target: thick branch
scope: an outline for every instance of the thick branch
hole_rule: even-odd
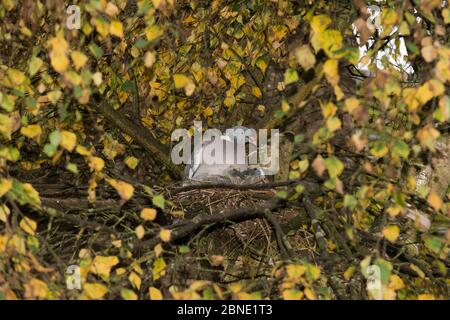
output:
[[[317,182],[304,180],[285,180],[287,181],[272,182],[268,183],[246,184],[240,185],[228,183],[208,183],[196,184],[173,188],[169,191],[172,195],[187,191],[193,190],[206,189],[219,189],[242,190],[260,190],[269,189],[288,186],[298,184],[304,185],[309,194],[313,194],[322,193],[322,188]]]
[[[105,118],[122,131],[131,137],[151,156],[155,158],[159,162],[168,168],[171,175],[175,178],[179,178],[183,175],[181,169],[172,163],[170,156],[170,150],[153,137],[149,131],[142,125],[138,124],[127,118],[115,110],[104,100],[97,99],[97,109],[103,114]]]
[[[253,219],[259,216],[264,216],[265,212],[278,208],[283,202],[283,200],[279,198],[275,198],[263,202],[261,206],[252,206],[231,210],[226,210],[221,212],[208,215],[199,215],[189,221],[183,223],[180,227],[176,228],[179,224],[177,224],[167,227],[168,229],[172,229],[170,240],[172,242],[183,238],[197,230],[203,226],[218,223],[224,223],[228,221],[238,222]],[[137,241],[135,245],[136,250],[151,249],[162,241],[158,235],[145,241]]]

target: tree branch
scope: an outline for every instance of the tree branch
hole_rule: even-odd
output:
[[[156,158],[156,160],[165,166],[169,171],[170,175],[174,178],[182,178],[182,170],[177,166],[172,163],[170,156],[170,151],[168,147],[162,144],[157,140],[153,136],[143,125],[134,122],[113,109],[104,99],[96,98],[97,105],[96,107],[104,116],[108,120],[115,126],[123,132],[130,136],[152,157]]]

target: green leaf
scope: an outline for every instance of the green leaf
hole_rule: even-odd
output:
[[[344,169],[344,165],[337,157],[333,156],[331,156],[324,160],[324,164],[331,178],[333,178],[337,177],[342,173]]]
[[[351,63],[355,65],[357,65],[359,61],[360,56],[358,48],[343,48],[334,52],[335,58],[344,58],[348,60]]]
[[[425,236],[424,242],[426,247],[431,251],[435,253],[435,254],[439,254],[440,251],[443,245],[442,240],[439,238],[435,236]]]
[[[61,135],[59,130],[54,130],[49,136],[49,140],[51,145],[56,146],[58,146],[61,140]]]
[[[278,197],[282,199],[286,199],[288,195],[286,191],[282,190],[281,190],[277,192],[276,195]]]
[[[103,52],[102,48],[98,46],[98,45],[93,42],[92,41],[89,45],[89,50],[94,56],[98,61],[101,58],[103,54]]]
[[[153,197],[152,202],[154,205],[162,209],[164,209],[165,205],[165,200],[163,195],[157,195]]]
[[[57,145],[49,144],[45,144],[43,150],[43,151],[48,157],[52,157],[55,153],[57,150]]]
[[[285,85],[289,85],[289,84],[297,82],[299,79],[299,78],[298,74],[296,70],[291,68],[291,69],[286,70],[285,74],[284,75],[284,83]]]
[[[185,245],[182,245],[178,247],[178,252],[182,254],[188,253],[190,252],[190,248],[189,247]]]
[[[37,73],[40,69],[42,67],[43,63],[42,59],[39,58],[35,56],[33,57],[32,57],[29,63],[29,73],[31,77]]]
[[[135,42],[134,47],[139,48],[137,49],[142,49],[146,47],[147,46],[149,42],[147,40],[143,39],[140,39]]]
[[[346,194],[344,197],[343,205],[351,210],[354,210],[358,203],[357,198],[352,195]]]
[[[134,93],[136,89],[135,90],[135,85],[134,81],[128,80],[124,82],[122,86],[122,90],[130,93]]]
[[[391,263],[383,259],[379,258],[375,260],[374,264],[379,267],[380,271],[380,275],[381,281],[384,285],[388,285],[389,283],[389,279],[391,272],[393,268]]]
[[[394,153],[403,158],[406,159],[408,158],[410,150],[408,145],[403,141],[401,140],[397,140],[394,145],[393,150]]]

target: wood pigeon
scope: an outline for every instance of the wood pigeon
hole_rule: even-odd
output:
[[[217,163],[209,164],[204,161],[205,155],[214,147],[215,139],[204,141],[199,149],[194,151],[190,164],[186,164],[183,184],[186,185],[196,183],[206,183],[204,182],[217,183],[250,184],[265,181],[264,171],[255,165],[249,165],[249,158],[253,153],[257,152],[257,142],[255,138],[246,134],[244,139],[239,139],[239,135],[245,132],[248,128],[241,126],[236,126],[227,130],[225,134],[220,135],[219,139],[221,140],[223,150],[222,155],[222,160]],[[240,148],[243,150],[250,150],[250,152],[237,152]]]

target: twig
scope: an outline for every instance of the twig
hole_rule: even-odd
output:
[[[264,214],[264,215],[268,222],[272,225],[276,238],[277,244],[280,250],[281,256],[284,260],[289,259],[292,255],[292,253],[290,249],[290,246],[285,239],[283,231],[279,223],[275,217],[270,211],[271,210],[266,210]]]

